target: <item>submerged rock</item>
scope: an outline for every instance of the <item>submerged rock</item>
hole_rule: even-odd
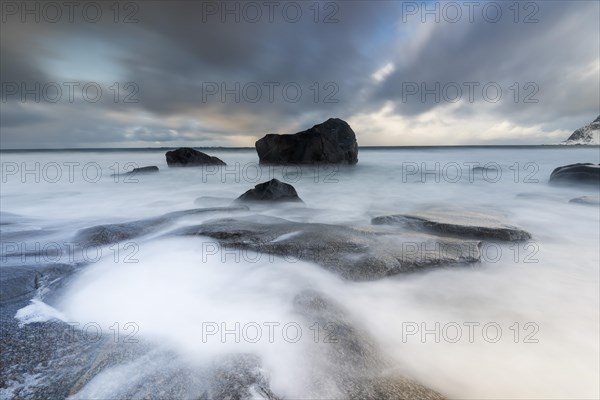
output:
[[[480,258],[479,241],[436,237],[420,233],[402,234],[355,228],[349,226],[294,222],[279,218],[257,215],[246,217],[211,220],[199,225],[182,228],[173,233],[179,235],[207,236],[219,240],[223,245],[236,249],[247,249],[263,253],[285,257],[285,261],[294,262],[301,260],[316,263],[350,280],[369,280],[428,267],[477,262]]]
[[[10,213],[11,212],[0,211],[0,226],[17,224],[29,222],[32,220],[18,214]]]
[[[257,184],[254,188],[249,190],[237,198],[236,201],[259,201],[282,202],[302,202],[293,186],[275,179],[271,180],[263,183]]]
[[[323,390],[336,391],[328,397],[358,399],[420,399],[424,400],[443,399],[440,394],[393,371],[393,365],[384,355],[384,350],[379,348],[369,334],[350,318],[347,312],[326,295],[312,290],[306,290],[294,297],[294,310],[303,317],[307,326],[317,326],[327,333],[319,338],[321,345],[310,347],[312,364],[310,370],[313,383],[320,386],[313,389],[317,394],[322,394]]]
[[[175,150],[169,151],[166,154],[166,160],[169,167],[182,167],[191,166],[214,165],[219,165],[223,166],[227,164],[215,156],[210,156],[204,153],[191,148],[180,148]]]
[[[560,196],[555,194],[539,192],[521,192],[523,193],[518,193],[515,197],[520,199],[531,200],[537,200],[558,201],[564,201],[564,199]]]
[[[498,166],[476,166],[471,169],[475,173],[486,174],[489,172],[493,173],[492,177],[495,177],[499,172],[500,174],[501,170]]]
[[[569,203],[573,203],[591,206],[596,206],[600,205],[600,196],[582,196],[580,197],[574,198],[569,201]]]
[[[289,135],[268,134],[256,142],[255,146],[261,163],[276,164],[317,164],[324,163],[347,164],[357,164],[358,146],[354,132],[345,121],[335,118],[330,119],[307,130]]]
[[[233,202],[232,198],[221,197],[211,196],[203,196],[199,197],[194,200],[194,204],[200,206],[218,206],[226,204],[229,204]]]
[[[99,225],[83,229],[78,231],[73,240],[77,244],[82,246],[89,245],[103,246],[128,240],[146,235],[156,231],[160,228],[167,225],[175,219],[182,217],[196,214],[216,212],[224,212],[245,211],[249,208],[245,206],[235,206],[231,207],[218,207],[193,209],[173,212],[158,217],[121,223],[113,224]]]
[[[78,231],[73,240],[73,242],[82,246],[89,245],[102,246],[116,243],[142,236],[150,233],[160,226],[164,224],[165,220],[157,219],[134,221],[124,223],[100,225],[87,228]]]
[[[579,183],[600,185],[600,164],[584,163],[577,163],[556,168],[551,174],[549,181],[551,183],[561,184],[568,183]]]
[[[139,174],[143,174],[154,173],[159,172],[159,168],[156,166],[148,166],[144,167],[134,168],[133,170],[120,174],[113,174],[110,176],[127,176],[131,177]]]
[[[372,224],[399,224],[414,229],[423,229],[440,234],[446,234],[472,237],[480,239],[493,239],[511,241],[516,241],[527,240],[531,238],[530,234],[522,229],[508,224],[501,215],[490,211],[481,212],[466,210],[459,210],[439,208],[432,208],[422,212],[411,214],[406,214],[383,216],[376,217],[372,219]]]

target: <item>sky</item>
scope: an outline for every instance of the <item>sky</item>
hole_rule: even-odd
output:
[[[256,140],[268,133],[295,133],[334,117],[346,120],[355,131],[359,146],[554,144],[566,139],[574,130],[594,120],[600,113],[600,2],[596,1],[416,1],[248,1],[136,1],[19,2],[1,1],[0,50],[1,99],[0,118],[0,148],[79,148],[102,147],[253,146]]]

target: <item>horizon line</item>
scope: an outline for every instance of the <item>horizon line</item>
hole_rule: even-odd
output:
[[[164,146],[162,147],[91,147],[51,148],[0,148],[0,152],[27,151],[113,151],[142,150],[166,150],[187,147],[198,149],[221,150],[255,150],[256,147],[240,146]],[[559,143],[557,144],[479,144],[467,145],[463,144],[457,145],[400,145],[378,146],[359,146],[359,150],[364,149],[372,150],[383,149],[416,148],[462,148],[469,147],[473,148],[490,147],[569,147],[577,148],[586,147],[600,147],[600,144],[569,144]]]

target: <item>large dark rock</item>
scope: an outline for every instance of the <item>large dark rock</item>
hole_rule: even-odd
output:
[[[552,173],[549,180],[550,183],[564,184],[575,183],[593,184],[597,185],[600,184],[600,164],[584,163],[577,163],[556,168]]]
[[[294,222],[279,218],[259,215],[245,217],[210,220],[200,225],[182,228],[172,233],[177,235],[206,236],[219,240],[225,248],[256,251],[270,256],[277,255],[292,263],[302,260],[316,263],[347,279],[359,281],[378,279],[387,276],[428,267],[454,265],[478,262],[480,258],[480,241],[449,238],[441,238],[421,233],[401,233],[382,230],[353,228],[349,226]]]
[[[387,399],[412,399],[423,400],[444,399],[440,394],[403,376],[394,370],[394,363],[385,357],[385,350],[379,347],[365,329],[352,319],[347,311],[328,296],[314,290],[306,290],[294,297],[294,309],[303,319],[309,331],[318,326],[322,334],[317,338],[322,344],[307,348],[312,364],[308,372],[314,385],[315,397],[382,400]],[[323,393],[325,388],[329,393]]]
[[[191,166],[214,165],[219,165],[223,166],[227,164],[215,156],[210,156],[204,153],[191,148],[180,148],[175,150],[169,151],[166,154],[166,160],[169,167],[182,167]]]
[[[259,201],[282,202],[302,202],[293,186],[275,179],[256,185],[255,188],[249,190],[237,198],[236,201]]]
[[[490,239],[512,241],[528,240],[532,237],[529,233],[518,227],[508,224],[501,214],[489,210],[481,211],[438,208],[431,208],[418,213],[394,215],[376,217],[372,219],[372,224],[395,224],[402,225],[411,229],[423,229],[440,234],[471,237],[479,239]]]
[[[358,163],[358,146],[354,132],[346,122],[340,119],[330,118],[322,124],[318,124],[307,130],[295,134],[287,135],[269,134],[257,141],[255,145],[261,163],[272,164],[317,164],[321,163],[354,164]]]

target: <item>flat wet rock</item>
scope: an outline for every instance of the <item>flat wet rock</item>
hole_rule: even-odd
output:
[[[328,327],[326,341],[324,338],[322,345],[310,348],[315,353],[310,355],[315,365],[310,369],[314,375],[313,382],[318,385],[314,390],[319,393],[324,390],[335,391],[331,397],[357,399],[420,399],[424,400],[443,399],[440,394],[393,371],[391,362],[385,358],[384,353],[365,330],[355,323],[344,309],[327,296],[317,291],[307,290],[298,294],[294,299],[294,310],[300,314],[310,326]]]
[[[523,193],[518,193],[515,197],[519,199],[528,200],[535,200],[556,201],[564,201],[564,199],[559,195],[549,193],[537,192],[521,192]]]
[[[391,233],[370,228],[361,229],[350,226],[294,222],[279,218],[257,215],[245,217],[211,220],[199,225],[183,228],[172,233],[178,235],[206,236],[216,239],[226,246],[236,249],[246,249],[283,257],[290,262],[301,260],[316,263],[350,280],[369,280],[428,267],[478,262],[480,258],[479,241],[436,237],[420,233],[408,234]]]
[[[137,175],[143,175],[148,174],[155,173],[159,172],[159,168],[156,166],[148,166],[144,167],[134,168],[133,170],[120,174],[112,174],[113,178],[115,176],[129,177],[132,178]]]
[[[178,211],[166,214],[158,217],[115,224],[98,225],[80,230],[74,237],[73,242],[80,245],[93,245],[102,246],[116,243],[150,234],[167,225],[175,219],[198,214],[207,213],[245,211],[249,208],[240,204],[240,206],[203,208]]]
[[[482,211],[462,210],[439,208],[431,208],[420,212],[411,214],[402,214],[374,217],[371,222],[376,225],[383,224],[398,224],[413,229],[420,229],[442,234],[470,237],[481,239],[489,239],[511,241],[518,241],[527,240],[532,237],[529,233],[518,227],[509,224],[501,214],[489,210]]]
[[[1,287],[0,292],[0,304],[4,304],[8,302],[13,302],[27,300],[33,297],[39,289],[46,287],[53,281],[71,273],[77,268],[78,265],[61,263],[51,263],[47,264],[25,265],[6,265],[0,266],[0,283]]]

